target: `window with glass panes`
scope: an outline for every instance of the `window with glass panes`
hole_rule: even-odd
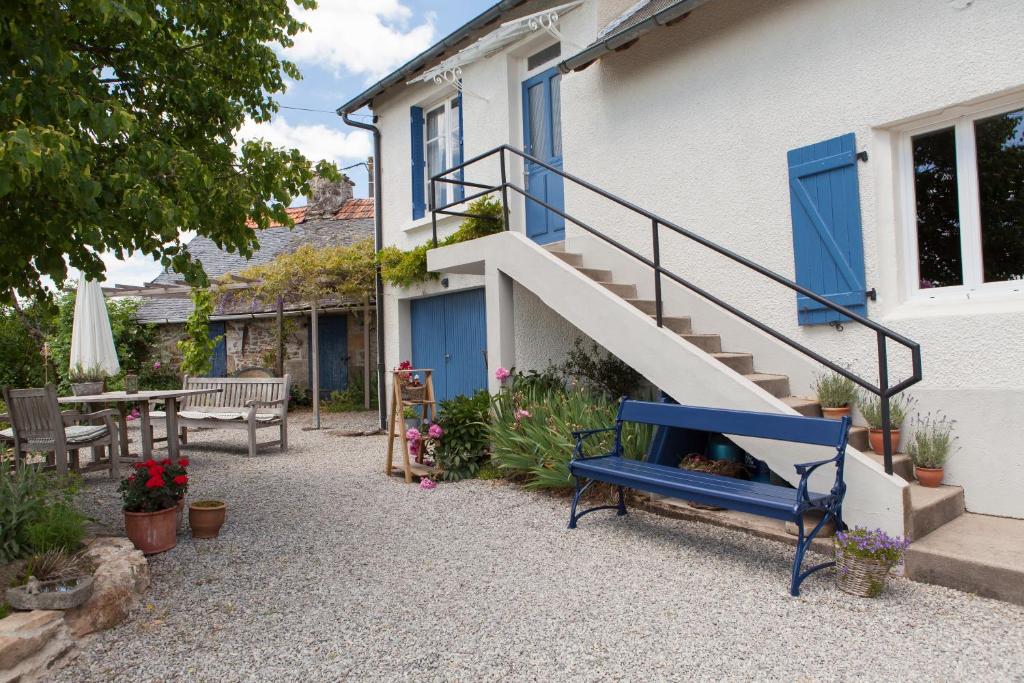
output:
[[[427,111],[425,117],[426,187],[430,186],[429,179],[445,170],[462,162],[461,132],[460,127],[459,99],[455,97]],[[435,206],[443,206],[454,196],[455,186],[447,183],[435,183]]]
[[[913,196],[912,214],[915,233],[917,288],[923,290],[946,288],[969,290],[985,287],[1003,287],[1024,279],[1024,107],[1013,108],[960,117],[905,136],[909,149]]]

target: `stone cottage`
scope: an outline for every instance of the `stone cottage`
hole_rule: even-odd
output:
[[[238,273],[252,266],[268,263],[281,254],[289,253],[307,244],[317,247],[349,245],[373,237],[374,203],[372,199],[353,197],[353,183],[344,176],[338,183],[315,179],[313,195],[307,206],[290,208],[288,212],[296,224],[293,229],[276,224],[261,231],[259,248],[250,259],[220,249],[207,237],[197,236],[186,247],[194,259],[200,261],[211,279]],[[210,337],[223,336],[214,353],[213,376],[226,376],[254,367],[274,369],[277,364],[276,308],[261,302],[241,302],[219,305],[210,322]],[[365,302],[320,302],[319,309],[320,390],[323,396],[348,388],[350,377],[362,382],[367,360],[366,349],[373,344],[372,324],[372,299],[368,310]],[[193,307],[188,298],[144,298],[138,313],[138,322],[156,324],[159,334],[159,358],[177,367],[181,359],[176,344],[184,335],[184,324]],[[292,375],[294,386],[309,387],[311,375],[311,333],[309,304],[284,304],[285,353],[282,369]],[[182,276],[166,269],[150,284],[167,285],[180,281]]]

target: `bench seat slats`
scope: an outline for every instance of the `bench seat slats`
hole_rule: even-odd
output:
[[[689,471],[656,464],[641,462],[618,456],[608,456],[597,458],[572,461],[570,468],[573,474],[628,487],[683,498],[689,496],[718,500],[727,507],[732,503],[772,510],[788,518],[795,515],[798,506],[797,490],[769,484],[733,479],[713,474]],[[824,499],[828,496],[824,494],[808,493],[812,501]]]

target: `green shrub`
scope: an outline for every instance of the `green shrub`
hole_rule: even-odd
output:
[[[0,564],[26,556],[32,551],[43,552],[56,547],[63,547],[73,551],[80,544],[84,535],[86,518],[74,509],[73,502],[77,488],[73,479],[61,481],[43,474],[34,466],[22,466],[13,471],[13,465],[9,460],[0,461]]]
[[[432,241],[405,251],[393,245],[382,248],[377,257],[381,270],[381,278],[393,286],[404,287],[438,278],[438,274],[427,271],[427,252],[434,247]],[[463,221],[458,230],[439,242],[439,246],[447,246],[501,232],[503,228],[503,215],[501,203],[495,198],[484,196],[470,203],[467,207],[467,213],[475,214]]]
[[[47,501],[47,487],[45,478],[35,467],[23,466],[12,472],[13,464],[7,460],[0,460],[0,563],[6,563],[27,555],[31,550],[27,530],[38,518]]]
[[[567,467],[575,444],[571,432],[593,428],[606,427],[614,424],[618,403],[601,394],[578,387],[566,390],[553,390],[537,386],[521,387],[515,382],[493,400],[494,421],[491,430],[493,461],[503,472],[524,477],[529,488],[569,488],[574,484]],[[623,429],[622,441],[626,457],[643,458],[653,432],[649,425],[626,424]],[[612,448],[613,436],[611,432],[587,439],[587,454],[606,452]]]
[[[645,382],[642,375],[619,358],[601,349],[597,344],[592,342],[590,349],[585,349],[583,339],[577,338],[572,349],[559,369],[564,376],[577,381],[594,390],[605,393],[609,398],[616,401],[624,396],[637,397],[638,392]]]
[[[345,390],[332,392],[328,400],[321,405],[322,409],[326,412],[338,413],[343,412],[365,411],[364,387],[362,374],[353,372],[349,376],[348,386]],[[378,404],[377,389],[377,382],[375,376],[371,375],[370,392],[370,409],[376,409]]]
[[[63,501],[56,501],[42,508],[36,520],[26,527],[26,537],[31,548],[38,553],[45,553],[56,550],[71,552],[80,546],[85,533],[86,518],[71,505]]]
[[[856,384],[851,379],[834,372],[829,372],[817,376],[815,381],[814,390],[821,406],[827,408],[841,408],[847,406],[851,406],[856,402],[858,393]]]
[[[472,396],[460,396],[441,402],[438,423],[444,432],[439,445],[434,454],[435,460],[442,469],[441,478],[451,481],[461,480],[476,475],[481,466],[488,458],[487,450],[490,437],[490,396],[486,390],[480,390]]]
[[[489,459],[481,464],[475,475],[475,478],[481,480],[494,480],[503,479],[504,475],[502,471],[498,466],[494,464],[493,460]]]
[[[864,394],[858,400],[858,408],[871,429],[882,429],[881,399],[875,395]],[[900,429],[910,412],[914,400],[904,393],[891,398],[889,402],[890,414],[890,425],[893,430]]]

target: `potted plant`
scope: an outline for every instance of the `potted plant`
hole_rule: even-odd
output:
[[[98,366],[86,368],[79,364],[69,371],[69,378],[73,394],[79,396],[96,395],[104,392],[107,375],[106,371]]]
[[[869,428],[869,442],[874,453],[881,455],[884,451],[884,445],[882,421],[881,398],[874,396],[862,396],[858,401],[858,407]],[[912,399],[901,395],[890,399],[889,404],[891,441],[893,452],[897,452],[900,442],[900,430],[908,414]]]
[[[408,360],[403,360],[395,370],[395,377],[400,386],[402,399],[405,401],[416,402],[423,402],[425,393],[425,387],[418,374],[412,373],[412,363]]]
[[[838,532],[834,539],[836,556],[837,580],[838,587],[845,592],[862,597],[875,597],[882,593],[885,587],[887,578],[892,568],[902,563],[904,552],[910,543],[907,539],[900,537],[891,537],[881,529],[871,530],[861,527],[856,527],[852,530]]]
[[[226,505],[223,501],[211,500],[202,500],[189,504],[189,519],[191,531],[193,538],[207,539],[218,537],[220,529],[224,522],[226,514]]]
[[[852,404],[857,400],[857,388],[854,382],[848,378],[835,372],[830,372],[816,376],[814,389],[821,407],[823,415],[827,418],[838,419],[850,415]]]
[[[942,484],[944,476],[944,464],[952,452],[956,439],[953,435],[953,422],[943,415],[933,418],[930,414],[924,418],[916,420],[914,432],[907,446],[907,452],[913,462],[915,476],[921,485],[927,487],[937,487]]]
[[[169,474],[166,466],[150,459],[134,465],[135,471],[120,482],[119,490],[122,496],[126,535],[140,551],[146,554],[161,553],[176,546],[177,488]]]
[[[169,458],[164,460],[160,463],[165,469],[165,475],[168,479],[168,484],[177,502],[176,511],[176,528],[180,531],[182,523],[185,499],[188,489],[189,479],[187,469],[190,464],[188,458],[181,458],[174,464]]]

